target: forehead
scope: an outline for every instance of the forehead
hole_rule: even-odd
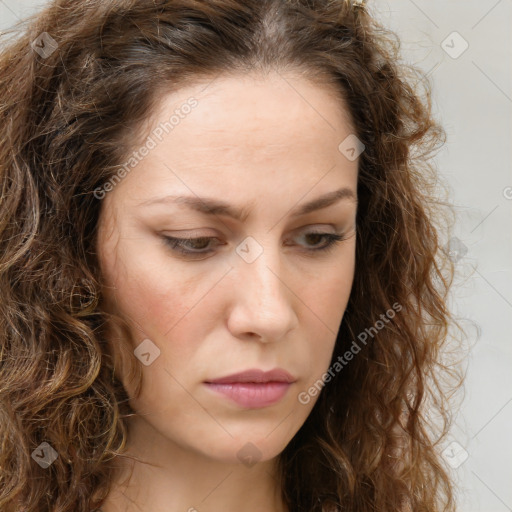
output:
[[[164,192],[211,195],[238,193],[242,188],[258,195],[258,187],[263,191],[281,190],[281,194],[294,196],[329,174],[325,190],[353,184],[358,162],[350,162],[339,152],[338,145],[353,132],[349,114],[341,97],[327,85],[323,87],[301,77],[274,73],[266,76],[251,75],[218,77],[209,81],[197,82],[173,92],[161,95],[147,124],[147,132],[155,141],[154,146],[124,181],[128,181],[135,196],[141,200]],[[191,103],[191,97],[195,103],[193,108],[183,106]],[[345,176],[340,182],[339,173]]]
[[[340,93],[328,84],[320,85],[296,74],[282,74],[276,72],[265,75],[256,74],[228,75],[200,81],[173,92],[159,94],[148,127],[153,128],[168,121],[175,112],[172,131],[174,136],[200,136],[195,147],[199,149],[210,141],[220,152],[227,146],[232,146],[233,141],[244,142],[246,146],[261,145],[268,147],[292,144],[294,138],[315,140],[329,133],[336,138],[353,130],[350,114]],[[193,109],[185,108],[188,98],[193,98],[198,103]]]

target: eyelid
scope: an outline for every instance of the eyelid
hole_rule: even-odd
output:
[[[304,232],[307,234],[336,234],[345,236],[355,229],[355,226],[350,223],[336,223],[310,224],[292,229],[293,237]],[[197,233],[199,232],[193,230],[189,231],[183,230],[184,231],[179,231],[177,235],[167,235],[163,232],[161,236],[172,239],[193,240],[203,238],[218,239],[224,235]],[[332,233],[326,231],[327,226],[333,230]]]
[[[326,233],[325,229],[328,227],[333,229],[333,234],[352,230],[352,225],[349,223],[339,223],[311,223],[291,230],[292,233],[303,232],[303,231],[310,232]],[[207,233],[207,234],[199,230],[203,229],[210,230],[210,228],[198,228],[198,230],[190,229],[192,230],[183,230],[175,232],[173,234],[166,235],[162,233],[163,236],[167,236],[171,238],[193,239],[202,238],[215,238],[222,237],[223,235]],[[219,232],[213,228],[213,231]]]
[[[332,250],[341,242],[346,240],[351,237],[351,229],[343,230],[338,229],[334,232],[330,232],[317,226],[317,230],[312,228],[308,229],[309,226],[305,226],[299,229],[293,231],[298,231],[298,235],[318,235],[324,240],[324,244],[319,247],[305,247],[300,244],[297,244],[301,247],[300,252],[305,256],[317,256],[326,255]],[[205,240],[209,246],[212,240],[220,240],[214,236],[186,236],[178,237],[163,235],[162,239],[165,245],[172,251],[182,256],[191,260],[195,260],[206,259],[210,254],[215,253],[215,248],[226,243],[216,243],[214,247],[208,247],[206,250],[183,249],[182,244],[190,241]]]

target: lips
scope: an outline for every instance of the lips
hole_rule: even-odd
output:
[[[277,368],[267,372],[257,369],[253,369],[241,372],[225,377],[207,381],[209,383],[223,384],[232,383],[245,383],[250,382],[254,383],[277,382],[291,383],[297,380],[284,369]]]
[[[289,388],[296,380],[292,375],[282,369],[275,369],[267,372],[257,369],[253,369],[217,379],[206,381],[205,384],[209,390],[235,403],[239,406],[245,408],[261,408],[276,404],[285,396]]]

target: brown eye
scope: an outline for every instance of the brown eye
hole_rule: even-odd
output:
[[[320,251],[327,251],[332,248],[338,243],[346,239],[345,235],[341,234],[327,233],[314,232],[310,232],[303,235],[303,236],[313,242],[312,244],[306,243],[306,250],[311,252]],[[311,247],[318,245],[318,241],[322,241],[322,240],[326,241],[318,247]]]
[[[312,245],[319,245],[317,244],[325,239],[326,239],[326,234],[316,233],[307,233],[305,236],[308,241],[312,241]]]
[[[213,251],[210,249],[206,250],[209,246],[210,242],[216,238],[210,237],[188,238],[180,238],[165,236],[163,238],[165,243],[173,250],[185,255],[205,255]]]

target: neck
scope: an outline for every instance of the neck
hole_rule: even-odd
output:
[[[209,457],[203,453],[186,449],[163,437],[148,423],[142,418],[135,416],[130,421],[126,455],[118,465],[118,469],[114,475],[110,493],[101,508],[102,512],[226,512],[244,510],[244,512],[287,512],[282,500],[280,478],[277,471],[277,458],[247,466],[241,463],[224,462]],[[137,461],[129,457],[136,457],[145,462]]]

